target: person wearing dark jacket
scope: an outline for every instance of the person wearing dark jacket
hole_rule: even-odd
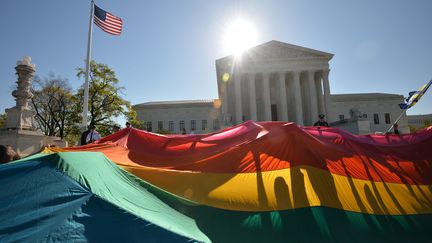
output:
[[[394,134],[400,134],[400,133],[398,129],[398,125],[396,122],[393,126],[394,132]]]
[[[131,128],[132,126],[130,122],[126,122],[125,124],[126,128]]]
[[[313,126],[322,126],[329,127],[328,123],[324,120],[324,117],[326,117],[322,114],[321,114],[317,117],[319,117],[319,120],[316,122],[315,122]]]
[[[90,133],[90,129],[88,129],[82,133],[80,139],[80,145],[85,145],[87,144],[86,139],[87,139],[87,135]]]

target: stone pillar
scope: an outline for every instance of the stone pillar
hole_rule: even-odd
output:
[[[41,131],[34,126],[34,118],[35,112],[30,108],[29,101],[34,95],[30,92],[31,84],[35,71],[35,65],[31,63],[31,58],[27,56],[22,60],[17,62],[17,66],[15,67],[18,78],[17,83],[17,89],[12,92],[12,94],[15,98],[16,102],[15,106],[6,110],[7,114],[6,123],[4,127],[0,129],[0,144],[7,144],[12,146],[22,157],[36,152],[40,150],[42,146],[51,145],[55,145],[61,147],[67,146],[67,143],[61,140],[57,137],[44,136]]]
[[[258,121],[257,116],[256,96],[255,74],[255,73],[250,73],[249,75],[248,73],[249,89],[249,93],[250,101],[249,99],[250,105],[250,119],[255,122]]]
[[[302,96],[301,98],[302,95],[300,83],[300,72],[296,71],[294,72],[293,73],[293,80],[294,92],[295,104],[296,122],[297,124],[302,126],[303,124],[303,119]]]
[[[284,121],[288,121],[288,109],[286,91],[285,76],[285,72],[280,72],[278,73],[279,79],[279,91],[280,101],[281,109],[280,107],[281,113],[281,120]]]
[[[264,117],[265,121],[270,121],[272,120],[271,113],[271,107],[270,90],[270,86],[269,88],[270,83],[269,81],[270,77],[270,73],[263,73],[263,86],[264,112]]]
[[[318,96],[318,100],[319,108],[318,109],[320,114],[326,114],[325,104],[323,92],[322,85],[322,75],[320,72],[320,74],[316,80],[315,81],[316,86],[317,88]]]
[[[230,122],[228,115],[229,114],[228,109],[228,82],[230,82],[231,81],[227,80],[226,81],[222,79],[222,112],[223,126],[227,126],[231,123]]]
[[[308,71],[308,81],[310,92],[310,105],[311,103],[310,110],[311,124],[309,125],[313,125],[314,122],[317,118],[318,120],[318,107],[317,90],[315,84],[314,73],[316,72],[312,71]]]
[[[236,124],[239,124],[243,122],[243,118],[242,101],[241,79],[241,74],[237,74],[235,75],[234,76],[235,95],[235,104]]]
[[[323,70],[322,72],[323,84],[324,92],[324,96],[326,116],[327,122],[329,118],[330,105],[331,101],[329,82],[329,78],[328,80],[329,72],[331,70]]]
[[[7,116],[5,128],[10,129],[36,130],[34,123],[34,118],[35,112],[29,108],[29,101],[33,96],[30,90],[32,80],[34,76],[35,70],[35,65],[31,63],[31,59],[29,56],[25,56],[22,60],[17,62],[17,66],[15,67],[16,73],[18,77],[17,84],[17,89],[12,92],[12,96],[14,96],[16,101],[16,106],[6,110]]]

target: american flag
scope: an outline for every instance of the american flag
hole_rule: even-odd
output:
[[[94,6],[94,23],[104,31],[110,34],[115,35],[120,35],[122,30],[122,22],[121,18],[118,17],[111,14],[111,13],[107,12],[95,5]]]

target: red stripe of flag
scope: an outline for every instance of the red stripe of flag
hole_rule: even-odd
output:
[[[121,21],[113,20],[109,17],[105,18],[109,21],[105,21],[108,23],[113,25],[120,26],[122,25]]]
[[[95,18],[95,24],[99,27],[104,31],[108,33],[113,35],[117,35],[121,34],[121,29],[116,29],[108,26],[101,21],[97,19],[97,21]]]
[[[106,22],[100,20],[99,18],[95,17],[94,22],[94,23],[104,31],[110,34],[117,35],[121,34],[121,30],[122,30],[121,26],[119,27],[115,27],[111,25],[106,23]]]
[[[104,31],[110,34],[115,35],[120,35],[122,31],[122,19],[109,13],[95,5],[94,6],[94,23]]]
[[[95,18],[95,23],[100,23],[98,24],[107,28],[113,29],[121,32],[122,29],[120,25],[120,27],[114,25],[108,24],[105,22],[104,22],[97,18]]]

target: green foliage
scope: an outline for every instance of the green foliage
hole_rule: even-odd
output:
[[[116,76],[115,72],[105,64],[99,64],[92,60],[90,70],[89,105],[89,125],[90,127],[94,125],[98,128],[102,136],[108,135],[111,130],[105,128],[117,125],[114,121],[114,118],[127,114],[130,103],[124,99],[119,95],[123,93],[124,88],[118,85],[119,81]],[[77,96],[79,101],[78,105],[79,109],[82,107],[84,99],[84,89],[82,88],[78,90]],[[77,77],[85,77],[85,70],[82,68],[78,68]]]
[[[6,113],[2,114],[0,114],[0,128],[1,128],[5,125],[6,121],[6,117],[7,117]]]
[[[409,128],[411,133],[413,133],[417,131],[421,130],[430,126],[432,126],[432,121],[429,119],[424,119],[423,124],[423,126],[417,127],[410,125],[408,125]]]
[[[132,126],[139,129],[144,129],[144,122],[137,119],[137,115],[136,111],[132,108],[130,104],[129,104],[127,108],[127,110],[125,116],[126,117],[128,122],[131,123]]]
[[[174,134],[176,133],[172,132],[171,132],[167,130],[159,130],[161,131],[157,131],[156,133],[165,135]]]
[[[69,145],[77,145],[80,139],[81,133],[79,125],[81,121],[82,108],[84,99],[84,90],[82,86],[75,94],[66,79],[51,74],[48,78],[41,79],[37,77],[34,82],[33,89],[34,96],[32,99],[33,108],[37,113],[35,119],[38,126],[46,135],[53,136],[58,136],[66,140]],[[119,82],[114,71],[106,65],[97,63],[92,60],[91,67],[89,93],[89,126],[95,125],[99,133],[103,136],[109,135],[114,131],[116,127],[120,127],[115,121],[118,116],[124,116],[135,128],[143,128],[143,123],[137,119],[136,113],[132,108],[129,102],[125,100],[122,96],[124,88],[119,86]],[[77,77],[85,77],[85,70],[82,68],[77,68]],[[0,115],[0,127],[4,122],[6,115]]]
[[[64,139],[67,141],[69,146],[72,146],[79,145],[80,141],[81,133],[79,126],[76,124],[72,125],[74,126],[68,126],[65,131],[65,135],[66,134]]]
[[[112,121],[108,121],[103,124],[96,125],[96,130],[103,136],[105,136],[114,133],[114,131],[115,127],[119,127],[120,126],[116,123]]]
[[[413,133],[417,131],[418,129],[415,127],[411,125],[408,125],[409,129],[410,129],[410,133]]]

